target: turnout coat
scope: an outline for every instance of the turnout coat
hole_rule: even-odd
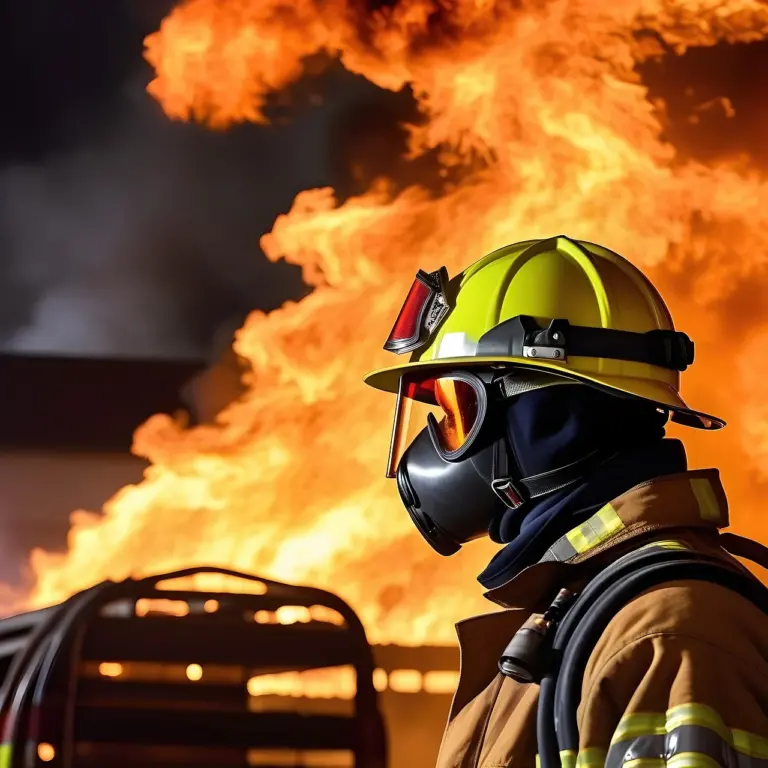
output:
[[[585,671],[578,717],[580,740],[578,753],[560,753],[564,768],[718,768],[768,768],[768,617],[741,595],[708,581],[682,581],[663,584],[634,599],[615,615],[593,651]],[[744,568],[719,545],[719,530],[729,525],[727,503],[717,470],[703,470],[662,477],[633,487],[555,543],[542,560],[486,595],[506,610],[468,619],[457,626],[461,655],[461,673],[438,758],[438,768],[534,768],[537,762],[536,723],[538,685],[518,683],[498,673],[498,660],[508,642],[531,614],[543,612],[561,588],[576,589],[610,561],[653,540],[715,556],[740,569]]]

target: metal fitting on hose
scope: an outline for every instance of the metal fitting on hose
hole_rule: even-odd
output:
[[[520,683],[538,683],[546,672],[549,660],[549,651],[554,629],[575,599],[576,594],[566,589],[561,589],[545,613],[531,615],[515,634],[503,653],[498,664],[500,672]]]

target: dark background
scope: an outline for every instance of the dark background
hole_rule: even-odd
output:
[[[257,241],[301,189],[332,184],[342,197],[362,190],[377,172],[395,168],[404,180],[425,180],[431,169],[423,163],[416,170],[397,160],[405,138],[397,123],[416,116],[411,94],[387,94],[334,65],[314,67],[315,74],[272,101],[272,126],[240,126],[222,133],[168,120],[143,89],[152,75],[142,56],[144,36],[155,30],[173,3],[168,0],[5,0],[0,5],[0,82],[3,104],[0,122],[0,350],[77,355],[204,359],[223,347],[251,308],[271,309],[306,292],[297,268],[264,260]],[[762,43],[691,50],[682,57],[669,53],[639,69],[653,99],[665,99],[666,133],[684,157],[708,159],[748,152],[765,165],[768,118],[760,89],[768,74],[768,45]]]
[[[330,184],[344,196],[364,189],[370,176],[393,163],[403,148],[404,135],[396,121],[414,112],[411,96],[384,93],[333,64],[318,61],[305,81],[273,100],[270,127],[243,125],[221,133],[167,119],[144,89],[152,74],[142,56],[144,36],[155,30],[172,4],[164,0],[5,0],[0,6],[0,71],[3,107],[0,128],[0,350],[75,355],[202,359],[226,344],[251,308],[270,309],[307,292],[297,268],[265,261],[257,241],[300,190]],[[361,166],[353,156],[374,158]]]
[[[26,585],[31,577],[27,560],[33,547],[64,551],[71,510],[98,510],[119,487],[140,481],[146,463],[129,453],[134,429],[154,413],[174,413],[183,407],[190,422],[209,421],[240,389],[238,360],[224,351],[251,308],[270,309],[307,293],[298,268],[265,260],[257,242],[301,190],[331,184],[342,198],[365,190],[374,176],[395,168],[404,182],[423,172],[425,163],[405,167],[400,160],[406,137],[398,121],[416,117],[411,95],[382,92],[329,61],[313,61],[304,80],[269,103],[270,126],[242,125],[221,133],[168,119],[144,90],[152,75],[143,58],[143,37],[156,30],[173,3],[155,0],[1,0],[0,11],[0,404],[0,585]],[[219,362],[212,370],[200,370],[206,362]]]

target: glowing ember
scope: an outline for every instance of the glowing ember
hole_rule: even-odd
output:
[[[418,670],[406,669],[394,670],[389,676],[389,686],[393,691],[401,693],[413,693],[421,690],[423,683],[423,676]]]
[[[678,321],[698,342],[698,363],[686,379],[686,393],[697,406],[726,417],[732,426],[724,434],[687,436],[694,462],[722,465],[740,528],[749,535],[763,533],[761,492],[768,450],[768,326],[761,305],[768,283],[768,189],[754,171],[680,161],[661,139],[661,126],[633,67],[648,51],[637,31],[652,30],[673,47],[758,39],[768,34],[768,6],[757,0],[656,2],[631,0],[539,3],[411,0],[363,16],[364,3],[190,0],[177,7],[147,43],[147,57],[158,73],[149,89],[172,118],[198,118],[219,127],[238,120],[260,120],[263,96],[300,76],[303,57],[319,51],[339,54],[345,66],[387,89],[411,84],[426,121],[410,133],[413,156],[440,145],[445,166],[480,157],[486,164],[436,198],[414,187],[394,198],[384,184],[338,207],[330,189],[303,192],[262,243],[269,257],[301,264],[314,294],[267,316],[256,311],[239,334],[236,348],[255,370],[248,395],[225,411],[219,425],[188,430],[159,415],[137,430],[135,450],[153,461],[142,485],[125,489],[107,505],[103,522],[82,512],[75,516],[67,556],[35,553],[35,604],[50,603],[96,581],[205,562],[250,570],[287,581],[328,587],[349,599],[376,641],[452,641],[454,619],[484,607],[474,578],[491,553],[490,544],[475,545],[448,562],[431,553],[418,537],[383,475],[392,400],[361,385],[363,372],[392,361],[380,348],[414,271],[446,265],[451,273],[503,243],[563,233],[602,243],[627,255],[658,281]]]
[[[153,613],[157,614],[177,616],[186,616],[189,612],[189,607],[187,603],[182,601],[141,599],[137,601],[135,611],[137,616],[145,616]]]
[[[430,694],[451,694],[454,692],[458,682],[458,673],[455,671],[436,671],[428,671],[423,677],[423,690]]]
[[[44,762],[49,762],[53,760],[55,756],[55,750],[53,746],[47,743],[39,743],[38,746],[37,751],[39,759]]]
[[[123,668],[120,663],[112,662],[102,662],[97,669],[102,676],[111,678],[120,677],[123,673]]]
[[[315,698],[353,698],[356,691],[356,679],[354,667],[344,666],[343,667],[308,670],[299,673],[291,672],[270,674],[253,677],[247,681],[247,692],[254,697],[272,695]]]

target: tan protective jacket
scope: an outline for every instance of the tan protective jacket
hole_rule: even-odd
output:
[[[564,768],[664,768],[768,768],[768,617],[737,593],[710,582],[682,581],[662,585],[636,598],[614,617],[592,654],[585,672],[578,716],[580,739],[578,755],[560,754]],[[636,486],[559,540],[540,561],[486,596],[508,609],[461,622],[457,627],[461,653],[461,675],[438,759],[438,768],[533,768],[536,764],[536,717],[538,685],[521,685],[498,673],[498,658],[516,631],[533,612],[543,612],[561,587],[575,588],[615,558],[650,541],[663,541],[721,557],[738,568],[737,562],[718,545],[718,529],[728,526],[727,501],[716,469],[671,475]]]

